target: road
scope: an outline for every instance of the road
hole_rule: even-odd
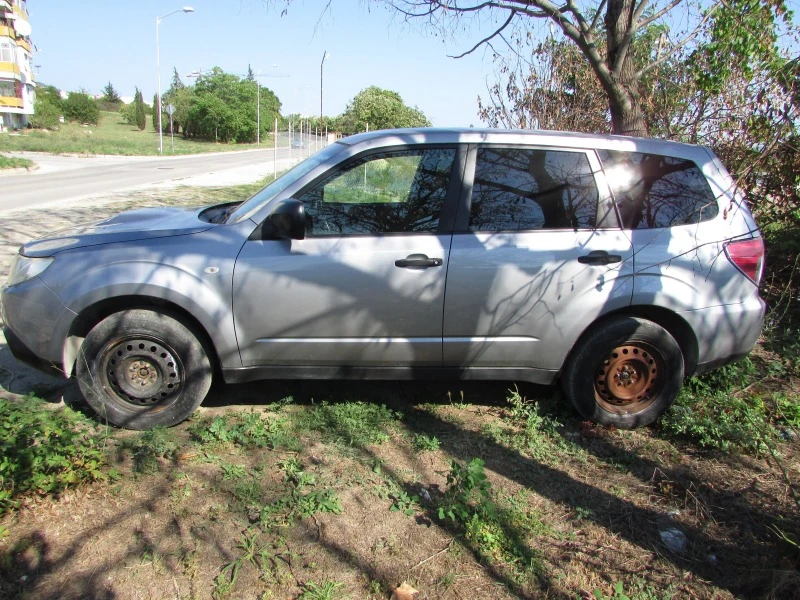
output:
[[[202,177],[202,185],[229,185],[254,181],[272,173],[274,168],[274,150],[266,149],[183,156],[153,157],[98,156],[94,157],[65,157],[19,153],[14,155],[29,158],[41,166],[38,170],[3,176],[0,180],[0,211],[4,211],[56,204],[65,201],[74,201],[117,192],[162,184],[191,183],[192,178]],[[299,150],[279,149],[277,153],[277,171],[285,169],[296,160]]]

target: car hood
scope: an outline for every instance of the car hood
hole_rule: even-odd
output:
[[[142,209],[125,212],[97,223],[65,229],[54,234],[25,244],[20,251],[23,255],[31,257],[44,257],[66,250],[89,246],[113,243],[126,242],[196,233],[210,229],[213,225],[197,218],[202,209],[168,208],[159,207]]]

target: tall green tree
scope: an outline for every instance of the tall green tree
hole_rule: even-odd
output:
[[[141,90],[136,86],[134,99],[135,113],[135,123],[141,132],[146,128],[146,110]]]

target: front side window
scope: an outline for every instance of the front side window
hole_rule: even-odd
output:
[[[299,198],[304,202],[307,219],[306,233],[310,236],[376,234],[422,232],[436,232],[439,225],[439,217],[446,197],[456,153],[454,148],[438,149],[419,149],[383,152],[367,156],[334,173]]]
[[[598,192],[588,159],[584,153],[554,150],[486,147],[478,150],[477,155],[469,227],[471,231],[512,231],[567,228],[578,229],[594,227],[597,213]]]
[[[600,150],[599,155],[618,208],[623,227],[627,229],[639,229],[658,228],[699,223],[716,217],[719,209],[712,191],[706,179],[693,161],[661,155]]]

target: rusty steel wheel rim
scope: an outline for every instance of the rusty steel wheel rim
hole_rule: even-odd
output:
[[[630,343],[613,348],[601,363],[595,375],[594,386],[596,400],[605,409],[611,412],[622,414],[639,412],[651,404],[661,392],[666,380],[665,365],[660,353],[648,345],[637,343]]]

